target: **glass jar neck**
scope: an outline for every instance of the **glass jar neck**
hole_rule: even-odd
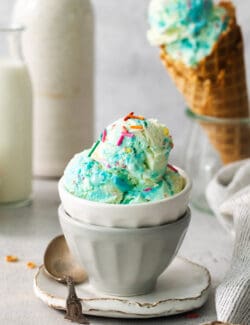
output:
[[[22,45],[21,40],[22,34],[24,30],[24,28],[20,26],[21,27],[10,27],[0,26],[0,59],[10,59],[23,61]]]

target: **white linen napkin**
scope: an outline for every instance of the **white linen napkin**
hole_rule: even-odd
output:
[[[238,323],[242,325],[250,325],[250,159],[235,163],[222,168],[215,176],[208,186],[207,191],[207,199],[211,208],[222,224],[234,237],[235,242],[233,256],[230,269],[222,283],[216,290],[216,308],[219,321],[228,321],[234,323]]]

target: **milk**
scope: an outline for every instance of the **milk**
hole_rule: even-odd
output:
[[[29,75],[26,67],[24,63],[18,60],[10,59],[0,59],[0,204],[21,201],[28,199],[31,195],[32,157],[31,149],[32,145],[32,90]]]
[[[45,177],[57,177],[61,176],[66,165],[75,153],[90,147],[93,141],[93,55],[93,37],[94,33],[92,8],[89,0],[17,0],[12,21],[26,26],[22,44],[25,59],[29,67],[34,89],[34,171],[35,175]]]

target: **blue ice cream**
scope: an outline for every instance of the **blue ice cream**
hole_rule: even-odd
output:
[[[137,116],[132,113],[127,116],[109,125],[102,133],[99,138],[91,148],[76,155],[69,163],[64,172],[64,186],[69,192],[78,197],[93,201],[100,202],[118,204],[133,204],[160,200],[173,195],[181,191],[185,185],[185,180],[173,166],[169,165],[168,160],[170,152],[173,146],[173,141],[168,129],[156,120]]]
[[[152,0],[149,7],[149,22],[151,27],[148,33],[149,42],[153,45],[158,46],[165,46],[168,53],[174,60],[178,60],[189,66],[194,67],[203,59],[211,53],[214,45],[223,31],[225,31],[228,25],[229,19],[228,15],[225,9],[219,6],[214,4],[212,0]]]

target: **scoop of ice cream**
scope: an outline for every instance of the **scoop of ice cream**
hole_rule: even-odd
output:
[[[92,158],[109,168],[119,167],[127,170],[132,177],[143,179],[144,181],[148,181],[153,178],[154,180],[158,181],[165,172],[168,161],[169,154],[173,146],[172,139],[167,128],[163,125],[152,119],[145,120],[145,119],[139,116],[138,118],[129,118],[125,121],[124,119],[120,119],[106,128],[101,137],[100,142],[92,155]]]
[[[119,203],[126,204],[137,203],[160,200],[166,197],[171,196],[181,191],[184,186],[184,180],[180,175],[177,170],[168,164],[169,154],[173,146],[172,139],[167,128],[156,120],[142,118],[131,113],[126,117],[117,121],[106,128],[92,148],[76,155],[70,162],[67,167],[64,174],[64,184],[66,189],[75,196],[93,201],[109,203]]]
[[[210,54],[215,43],[223,31],[227,28],[228,16],[225,9],[219,6],[213,4],[213,0],[152,0],[149,7],[149,21],[151,28],[148,33],[149,42],[153,45],[160,46],[166,46],[167,51],[175,60],[179,60],[189,66],[195,66],[205,57]]]
[[[172,39],[177,39],[180,32],[183,33],[186,31],[185,25],[188,28],[193,28],[192,32],[199,31],[206,23],[208,18],[211,13],[213,6],[212,0],[185,0],[187,1],[179,0],[152,0],[149,7],[149,20],[151,25],[159,32],[166,33],[165,37]]]

